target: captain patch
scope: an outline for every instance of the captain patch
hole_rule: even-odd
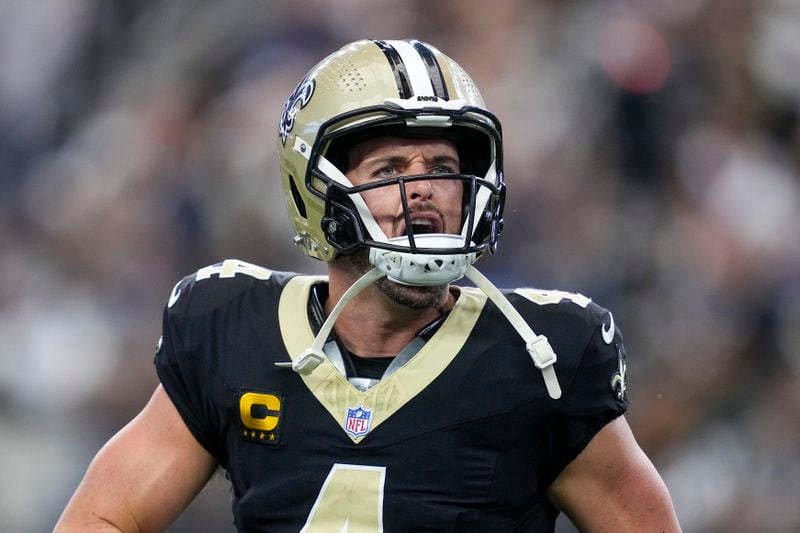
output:
[[[281,396],[273,393],[242,391],[239,400],[239,408],[241,428],[241,433],[244,440],[271,445],[277,445],[280,440],[280,427],[282,416],[283,401]]]

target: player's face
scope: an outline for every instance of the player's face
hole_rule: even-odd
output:
[[[361,143],[352,148],[348,155],[348,170],[345,174],[354,186],[392,177],[434,173],[460,173],[460,162],[454,143],[440,139],[407,139],[387,136],[375,138]],[[415,234],[426,233],[460,233],[463,183],[459,180],[435,180],[410,182],[406,184],[406,194]],[[404,235],[407,230],[399,186],[393,185],[369,190],[361,193],[373,216],[387,237],[391,238]],[[375,284],[383,294],[396,303],[405,307],[419,310],[440,307],[447,299],[447,286],[412,287],[398,284],[382,277]],[[362,273],[371,269],[365,249],[352,255],[350,259]]]
[[[461,169],[455,144],[443,139],[410,139],[385,136],[375,138],[358,144],[349,152],[347,176],[353,185],[359,185],[399,176],[442,173],[458,173]],[[463,183],[459,180],[442,179],[406,182],[406,194],[415,236],[421,233],[441,233],[460,234]],[[391,238],[405,235],[407,231],[405,215],[398,185],[370,189],[361,193],[373,216],[387,237]]]

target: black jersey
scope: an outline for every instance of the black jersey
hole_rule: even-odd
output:
[[[534,365],[520,337],[494,305],[476,288],[461,288],[456,304],[434,335],[404,366],[366,391],[359,391],[327,360],[306,377],[274,363],[291,361],[312,344],[313,332],[307,305],[311,286],[326,282],[325,278],[274,272],[232,259],[183,279],[175,288],[164,314],[163,337],[155,361],[161,382],[194,436],[225,468],[232,484],[234,522],[239,530],[280,532],[315,531],[552,531],[557,513],[546,497],[547,487],[603,426],[626,410],[624,354],[621,337],[609,313],[579,294],[525,289],[503,292],[538,334],[547,336],[558,358],[554,366],[564,394],[556,401],[548,396],[541,373]]]

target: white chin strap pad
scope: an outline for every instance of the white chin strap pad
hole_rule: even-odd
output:
[[[371,264],[393,281],[400,284],[414,286],[431,286],[444,285],[462,278],[477,258],[476,253],[456,254],[438,254],[399,252],[370,247],[369,259]],[[415,237],[415,244],[420,248],[457,248],[463,245],[463,239],[460,235],[440,234],[424,234]],[[389,243],[409,247],[409,240],[407,236],[389,239]]]

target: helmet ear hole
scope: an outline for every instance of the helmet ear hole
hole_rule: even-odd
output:
[[[307,213],[305,203],[299,191],[295,182],[294,176],[290,174],[289,177],[289,181],[290,191],[296,208],[301,217],[307,219]]]
[[[320,222],[327,241],[338,251],[342,253],[348,253],[358,248],[364,240],[364,234],[359,225],[356,209],[349,197],[334,188],[331,191],[325,207],[325,214]]]

